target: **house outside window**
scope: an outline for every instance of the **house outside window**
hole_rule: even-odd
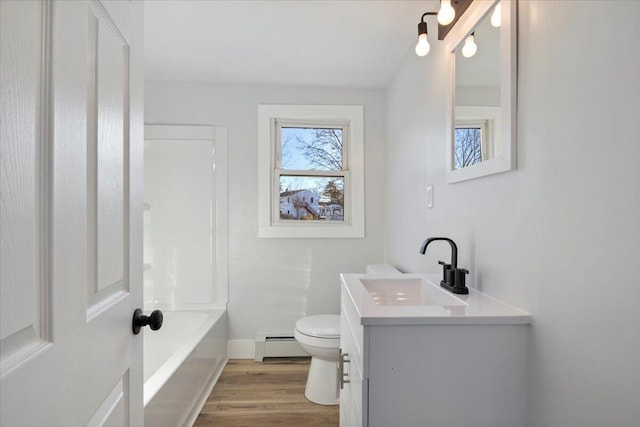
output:
[[[364,237],[363,106],[303,106],[259,105],[259,237]]]

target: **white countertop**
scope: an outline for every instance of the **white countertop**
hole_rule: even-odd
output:
[[[467,304],[447,306],[427,305],[378,305],[363,285],[360,279],[383,279],[387,277],[383,275],[361,274],[341,274],[341,281],[356,309],[363,325],[406,325],[429,324],[527,324],[532,322],[530,314],[469,287],[469,295],[454,294],[440,287],[440,277],[436,274],[407,274],[388,276],[389,279],[408,278],[421,278],[445,292],[457,298]]]

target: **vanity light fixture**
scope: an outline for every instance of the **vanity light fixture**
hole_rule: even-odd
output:
[[[492,25],[492,26],[497,28],[501,26],[501,4],[499,1],[495,7],[490,20]]]
[[[477,51],[477,46],[474,40],[474,32],[472,32],[466,39],[464,45],[462,49],[462,55],[467,58],[474,56]]]
[[[430,12],[424,13],[418,26],[418,41],[414,50],[418,56],[426,56],[430,50],[430,45],[428,41],[427,30],[427,24],[424,17],[431,15],[436,15],[439,24],[438,31],[438,39],[443,40],[446,35],[473,0],[440,0],[440,12]]]

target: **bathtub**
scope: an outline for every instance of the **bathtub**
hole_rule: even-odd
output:
[[[223,309],[212,311],[163,311],[164,323],[161,329],[157,331],[144,330],[144,417],[146,426],[172,427],[191,426],[197,417],[226,362],[226,313]]]

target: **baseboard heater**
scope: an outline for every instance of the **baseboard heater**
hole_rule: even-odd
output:
[[[277,333],[259,333],[256,335],[255,346],[255,361],[263,361],[264,358],[269,357],[296,357],[307,356],[295,339],[293,335],[286,333],[281,334]]]

